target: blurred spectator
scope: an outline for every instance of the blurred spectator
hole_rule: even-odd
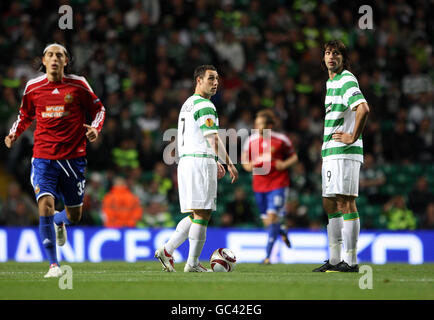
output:
[[[112,148],[112,152],[113,162],[119,171],[126,173],[130,169],[139,168],[139,154],[136,146],[136,142],[132,136],[125,136],[121,141],[119,147]]]
[[[83,201],[83,212],[85,212],[83,218],[87,217],[86,221],[82,220],[81,224],[98,225],[102,225],[102,218],[101,206],[103,198],[107,191],[104,186],[103,177],[101,173],[97,172],[92,172],[86,186],[86,190],[85,195]]]
[[[154,167],[152,180],[155,181],[158,187],[158,192],[162,194],[167,196],[172,189],[173,187],[173,183],[170,176],[169,175],[169,171],[167,166],[162,162],[157,162]]]
[[[158,228],[160,227],[171,228],[175,226],[175,222],[172,217],[168,210],[168,199],[166,194],[159,192],[159,183],[155,180],[150,182],[149,188],[146,193],[146,203],[143,214],[142,218],[137,224],[138,227],[145,227]]]
[[[420,227],[423,229],[434,229],[434,202],[430,202],[427,207],[426,210],[426,212],[421,221]]]
[[[133,194],[128,188],[125,179],[117,176],[114,180],[113,186],[109,192],[104,197],[102,201],[102,207],[104,226],[112,228],[135,227],[137,223],[142,217],[142,208],[138,197]]]
[[[8,187],[6,199],[1,208],[0,219],[0,224],[3,224],[7,226],[24,226],[37,225],[39,222],[38,208],[34,200],[30,198],[30,196],[23,192],[19,184],[15,182],[11,182]]]
[[[299,195],[304,192],[305,192],[308,185],[307,175],[306,171],[305,166],[302,162],[298,162],[291,168],[290,175],[290,179],[291,183],[290,188],[294,191]]]
[[[434,200],[434,194],[429,188],[428,180],[425,176],[421,176],[417,181],[413,189],[408,196],[408,206],[415,214],[418,218],[422,218],[427,208],[428,204]]]
[[[233,33],[229,30],[224,33],[224,37],[222,41],[218,41],[215,45],[215,49],[219,57],[223,61],[227,61],[229,64],[235,71],[240,72],[244,69],[245,63],[245,57],[243,48],[239,41],[237,41]]]
[[[416,142],[417,158],[418,162],[424,163],[430,165],[433,163],[434,157],[434,128],[432,125],[432,121],[427,117],[421,120],[421,122],[416,133]]]
[[[226,227],[248,225],[254,225],[258,223],[258,220],[254,213],[250,203],[247,199],[245,190],[241,187],[237,187],[234,192],[234,199],[226,204],[225,212],[221,215],[220,220],[220,224],[222,227]]]
[[[292,228],[309,228],[310,222],[307,213],[308,209],[305,205],[300,205],[298,199],[294,199],[289,201],[285,205],[285,210],[286,214],[284,218],[285,220],[285,224],[290,231]]]
[[[387,229],[392,230],[412,230],[416,229],[417,224],[417,220],[414,215],[412,211],[408,209],[403,195],[398,195],[393,197],[384,205],[383,210],[383,214],[386,218],[386,225]]]
[[[396,164],[399,163],[408,163],[414,160],[414,153],[407,151],[413,149],[415,145],[415,141],[414,136],[407,128],[407,123],[403,120],[399,120],[395,122],[394,131],[384,136],[382,144],[384,149],[384,155],[386,160]]]
[[[385,199],[380,190],[381,186],[385,185],[386,181],[386,177],[383,171],[378,167],[372,154],[369,153],[364,155],[364,162],[361,168],[360,173],[360,194],[367,197],[371,204],[377,204],[384,203]]]
[[[432,81],[427,74],[422,73],[420,69],[420,62],[410,55],[407,59],[407,64],[409,68],[410,73],[404,76],[402,80],[402,89],[404,94],[412,96],[417,95],[421,93],[431,92],[433,91],[432,86]]]

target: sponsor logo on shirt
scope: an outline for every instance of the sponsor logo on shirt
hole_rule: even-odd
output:
[[[74,99],[72,94],[68,93],[67,93],[64,98],[65,103],[72,103]]]
[[[35,194],[38,194],[40,192],[40,188],[39,185],[36,185],[34,188]]]
[[[65,109],[64,105],[57,105],[53,106],[46,106],[45,108],[45,112],[42,112],[41,114],[42,118],[57,118],[64,117],[69,115],[69,111],[65,111]]]

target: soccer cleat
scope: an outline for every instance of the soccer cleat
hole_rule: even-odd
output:
[[[188,264],[186,264],[184,268],[184,272],[212,272],[212,270],[210,269],[205,268],[202,264],[199,263],[198,265],[194,266],[192,266]]]
[[[319,267],[312,270],[312,272],[326,272],[326,271],[331,269],[332,268],[336,266],[330,264],[328,259],[324,261],[325,263]]]
[[[61,277],[63,273],[59,266],[57,264],[53,263],[52,265],[51,263],[49,270],[44,276],[44,278],[56,278]]]
[[[54,223],[54,227],[56,236],[56,243],[58,246],[62,246],[66,243],[67,237],[67,233],[66,228],[64,223],[60,224],[62,225],[56,225],[58,224]]]
[[[168,253],[167,252],[164,247],[161,247],[155,251],[155,253],[154,257],[158,259],[162,265],[163,267],[163,271],[170,272],[176,272],[176,271],[174,267],[174,258]]]
[[[269,258],[265,258],[261,263],[263,265],[271,265],[270,259]]]
[[[357,265],[352,266],[348,265],[345,261],[343,261],[341,262],[335,266],[333,266],[328,270],[325,272],[353,272],[358,273],[359,271],[359,266]]]

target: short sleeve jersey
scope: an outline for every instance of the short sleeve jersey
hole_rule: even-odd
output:
[[[347,70],[343,70],[340,74],[338,74],[332,79],[328,79],[326,85],[325,112],[324,133],[322,149],[322,157],[324,161],[335,159],[349,159],[363,162],[363,143],[361,135],[353,144],[349,145],[335,141],[331,136],[337,131],[342,131],[348,133],[352,133],[355,126],[356,108],[360,103],[367,102],[359,88],[358,82],[355,76]]]
[[[213,155],[215,154],[207,142],[205,137],[210,134],[218,133],[219,123],[217,112],[213,103],[208,99],[204,98],[198,94],[194,94],[186,100],[181,109],[178,120],[178,153],[180,157],[187,155],[198,154],[204,154]]]

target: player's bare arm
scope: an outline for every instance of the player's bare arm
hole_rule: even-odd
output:
[[[85,124],[82,125],[87,128],[86,136],[89,141],[90,142],[92,143],[96,141],[98,137],[98,130],[95,128],[89,125]]]
[[[367,103],[363,102],[356,107],[356,115],[354,131],[351,133],[347,133],[340,131],[335,132],[332,137],[336,141],[344,143],[349,145],[354,143],[359,137],[362,133],[367,121],[370,110]]]
[[[223,158],[225,162],[227,165],[228,171],[232,179],[231,182],[232,183],[236,182],[238,179],[238,172],[228,154],[223,143],[217,133],[213,133],[206,136],[206,138],[209,144],[210,144],[214,151],[219,157],[219,158]]]
[[[285,160],[276,160],[275,164],[276,170],[281,171],[285,170],[289,168],[298,162],[298,156],[296,153]]]

